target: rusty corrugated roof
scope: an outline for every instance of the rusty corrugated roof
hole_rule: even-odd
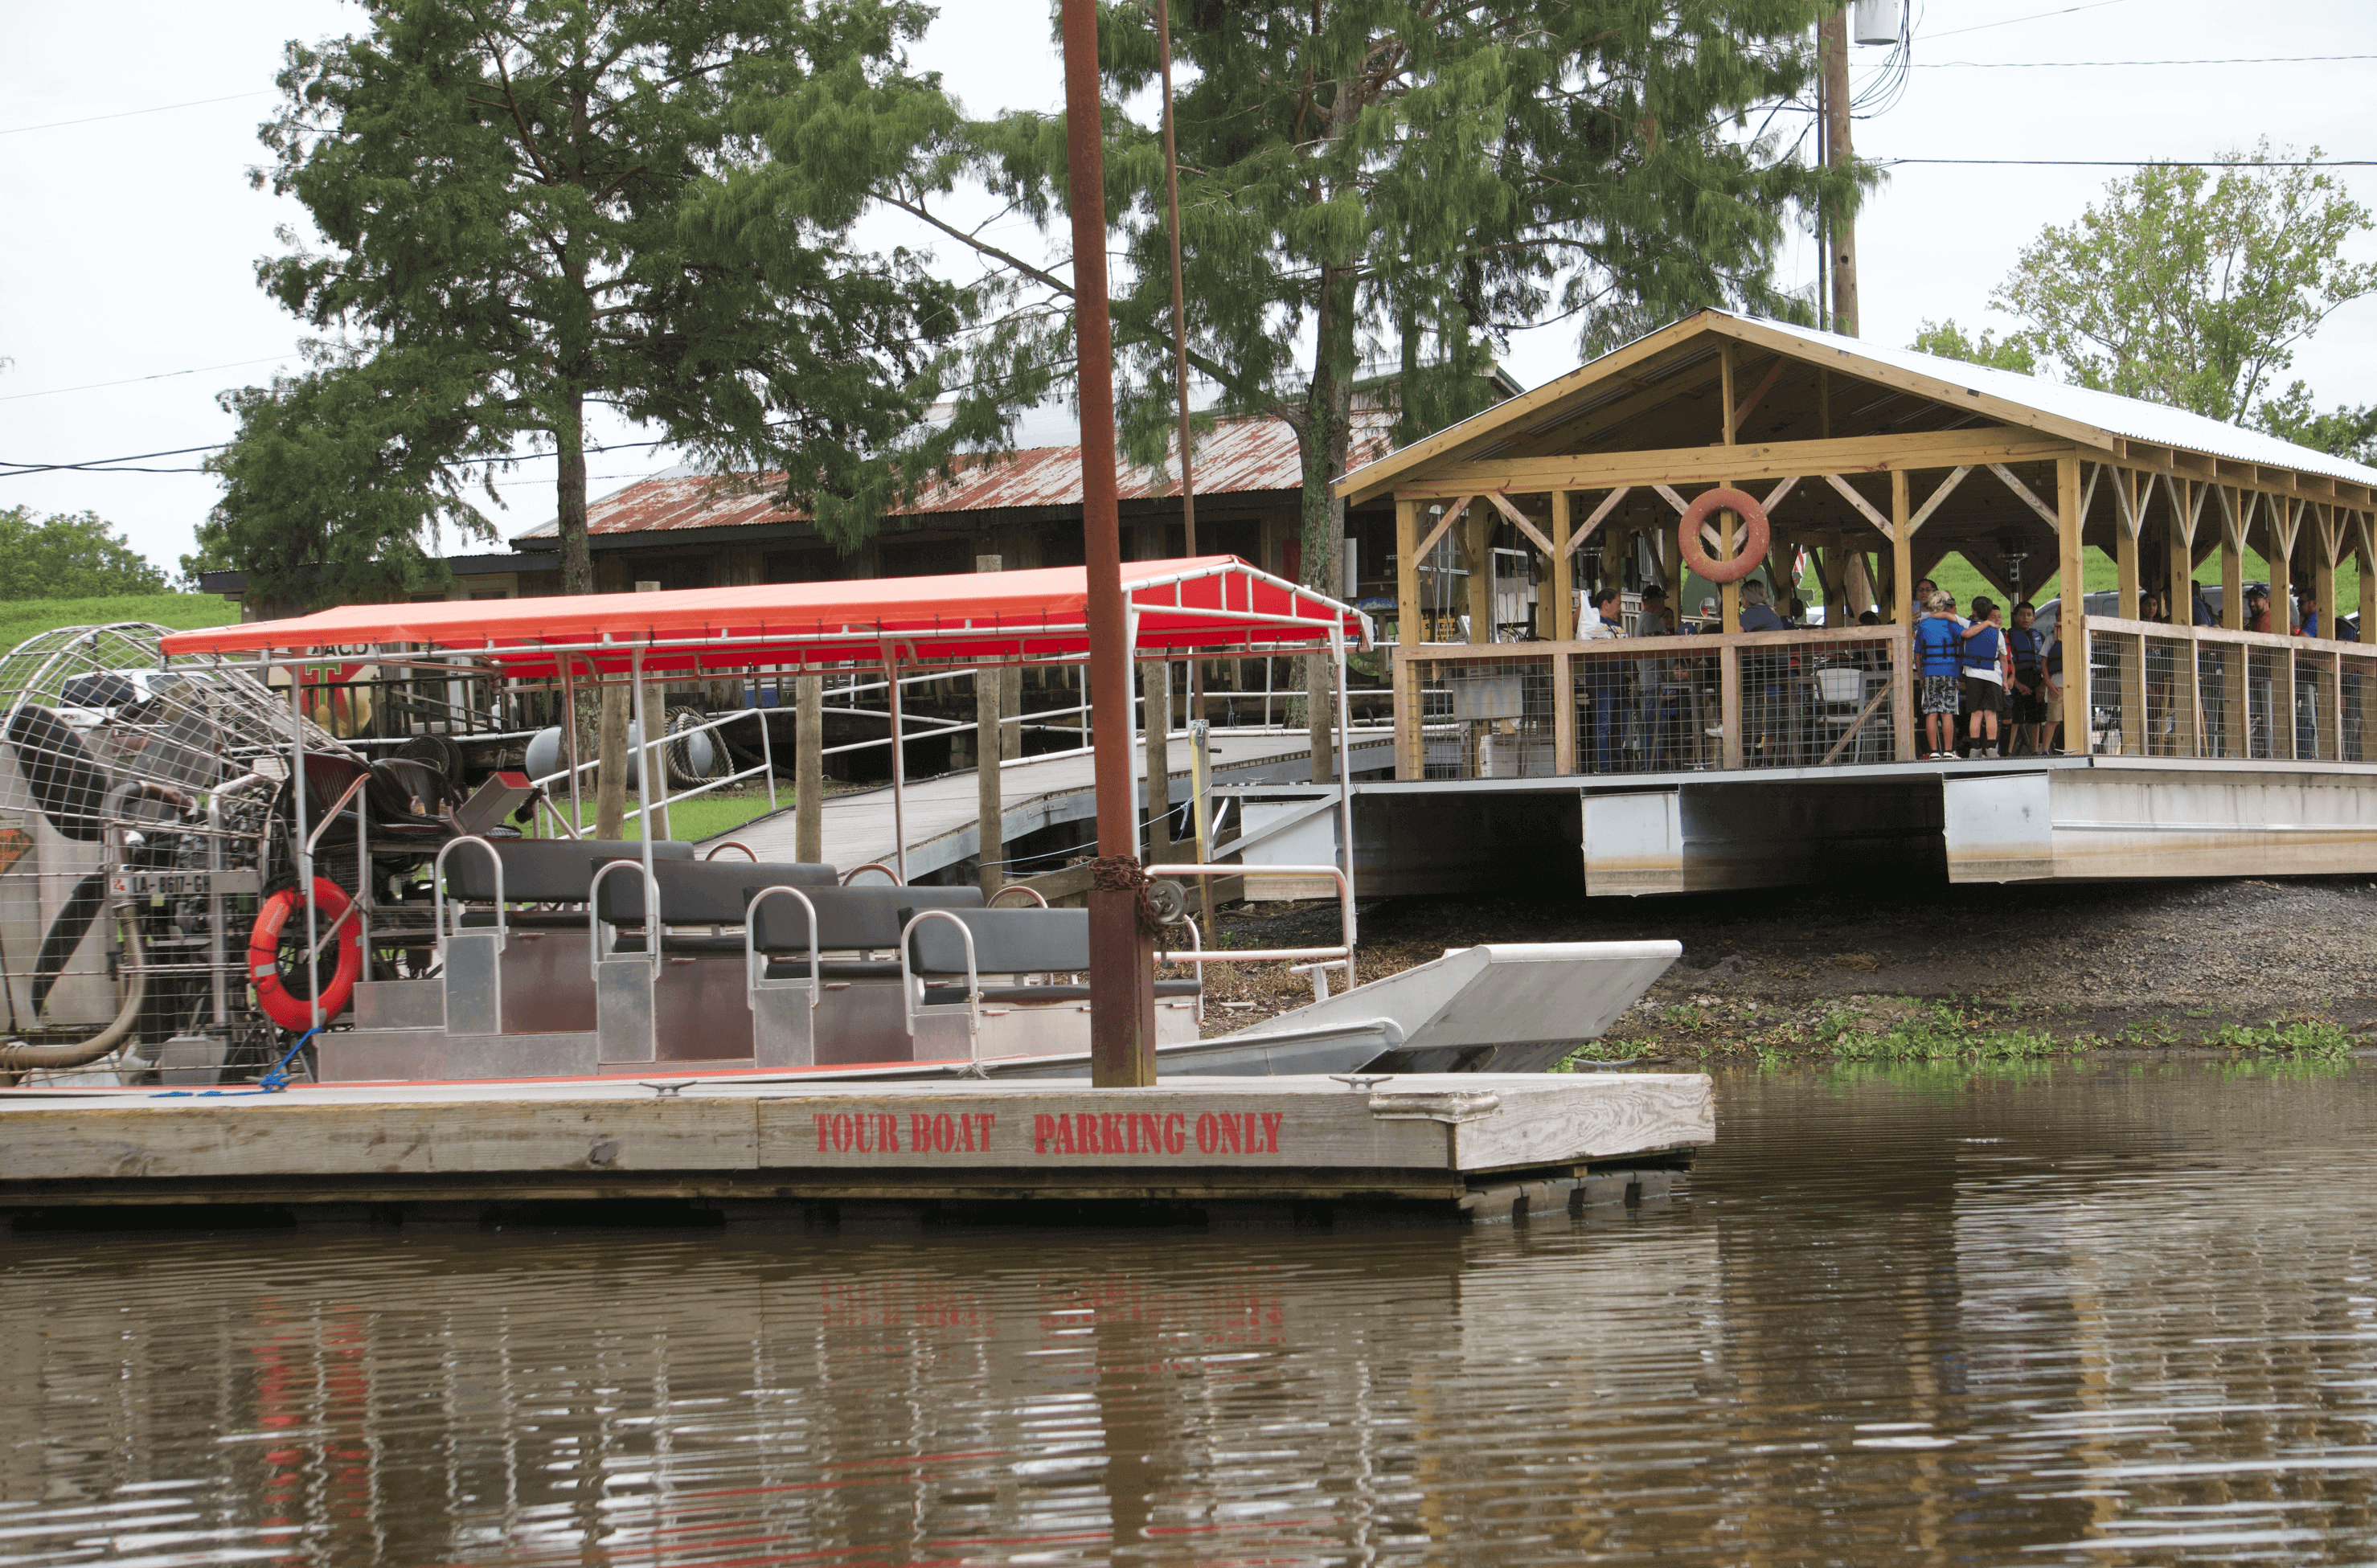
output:
[[[774,500],[784,476],[777,475],[681,475],[644,480],[589,504],[589,533],[599,535],[664,532],[806,521],[807,514],[780,506]],[[1009,508],[1079,505],[1082,498],[1079,445],[1028,448],[1006,455],[964,457],[952,480],[929,484],[899,516],[962,514]],[[1198,443],[1195,456],[1197,492],[1201,496],[1297,490],[1302,482],[1300,450],[1295,431],[1278,419],[1225,419]],[[1390,445],[1393,416],[1380,410],[1356,408],[1349,466],[1358,466],[1384,453]],[[1177,493],[1177,471],[1159,486],[1153,469],[1125,463],[1117,478],[1122,500],[1149,499]],[[551,520],[515,538],[553,538],[557,526]]]

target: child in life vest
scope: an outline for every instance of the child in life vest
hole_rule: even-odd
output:
[[[1963,631],[1961,654],[1964,700],[1970,718],[1969,738],[1973,755],[1995,758],[1999,754],[1999,725],[2004,704],[2006,643],[2001,608],[1984,595],[1974,600],[1974,622]]]
[[[1923,727],[1924,760],[1940,760],[1952,756],[1960,696],[1961,658],[1961,631],[1951,597],[1935,589],[1924,600],[1924,612],[1913,626]]]

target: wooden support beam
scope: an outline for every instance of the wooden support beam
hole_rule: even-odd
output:
[[[1554,544],[1533,521],[1525,517],[1506,495],[1499,492],[1487,492],[1486,499],[1548,558],[1556,553]]]
[[[1398,645],[1411,647],[1422,641],[1421,625],[1422,605],[1419,582],[1418,503],[1399,501],[1395,506],[1397,564]]]
[[[1910,533],[1919,529],[1973,470],[1971,465],[1954,468],[1909,519],[1906,526]]]
[[[2120,526],[2116,532],[2119,598],[2118,613],[2121,618],[2133,621],[2139,618],[2140,570],[2137,520],[2139,510],[2136,493],[2137,475],[2135,469],[2123,469],[2116,472],[2113,495]]]
[[[1575,610],[1573,588],[1573,565],[1570,492],[1557,491],[1551,494],[1552,525],[1550,586],[1554,600],[1553,636],[1556,642],[1575,640]]]
[[[2057,513],[2013,472],[2007,465],[1993,463],[1987,466],[2013,494],[2029,505],[2034,512],[2051,528],[2059,526]]]
[[[1655,483],[1649,486],[1674,508],[1679,517],[1689,509],[1690,503],[1671,487],[1664,483]]]
[[[2063,647],[2060,686],[2064,721],[2060,742],[2065,751],[2084,754],[2092,749],[2086,642],[2084,534],[2085,495],[2082,487],[2080,459],[2075,452],[2058,459],[2059,556],[2060,606],[2057,635]]]
[[[2221,625],[2231,631],[2243,630],[2246,624],[2243,602],[2243,554],[2246,531],[2250,525],[2251,492],[2240,492],[2229,486],[2215,486],[2220,506],[2223,603],[2221,609]]]
[[[1735,438],[1742,423],[1774,387],[1787,361],[1778,354],[1756,387],[1739,406],[1733,409],[1728,419],[1727,438],[1729,443]]]
[[[1496,490],[1517,493],[1543,493],[1555,489],[1602,490],[1622,485],[1704,483],[1723,478],[1738,483],[1796,474],[1870,472],[2028,462],[2050,458],[2071,450],[2071,445],[2027,430],[1993,426],[1965,430],[1729,446],[1709,446],[1575,456],[1479,460],[1450,465],[1379,489],[1404,498],[1428,501]]]
[[[1414,557],[1415,566],[1432,553],[1437,545],[1473,503],[1474,496],[1463,494],[1445,508],[1440,517],[1416,547]]]
[[[1473,507],[1465,531],[1468,561],[1467,597],[1470,617],[1469,642],[1473,644],[1495,642],[1491,543],[1495,527],[1493,513],[1487,508]]]
[[[1729,412],[1736,407],[1737,370],[1736,350],[1730,339],[1720,345],[1722,408],[1728,419],[1721,434],[1721,443],[1728,455],[1738,443]],[[1739,578],[1721,585],[1722,630],[1728,634],[1741,631]],[[1723,558],[1730,561],[1738,548],[1737,541],[1738,516],[1729,510],[1719,513]],[[1727,766],[1739,766],[1738,735],[1730,739],[1736,754]],[[1731,485],[1734,481],[1730,469],[1716,481],[1720,487]],[[1734,668],[1738,678],[1738,662]]]
[[[1562,554],[1574,551],[1599,528],[1615,510],[1630,492],[1630,488],[1621,486],[1612,491],[1596,507],[1569,540]],[[1557,490],[1552,493],[1557,496],[1565,497],[1569,493],[1564,490]]]
[[[1912,533],[1907,522],[1911,515],[1909,478],[1905,469],[1892,472],[1892,524],[1888,530],[1892,540],[1894,577],[1891,620],[1899,624],[1911,625],[1910,594],[1916,576],[1912,569]]]
[[[1832,487],[1843,496],[1881,533],[1886,540],[1894,537],[1894,530],[1892,523],[1839,473],[1828,473],[1822,476]]]

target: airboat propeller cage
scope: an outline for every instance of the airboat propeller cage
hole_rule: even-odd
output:
[[[222,898],[260,880],[267,803],[253,793],[259,766],[279,776],[297,734],[317,754],[352,755],[335,738],[293,714],[290,703],[248,668],[168,671],[158,645],[167,627],[129,623],[43,632],[0,658],[0,1028],[32,1045],[0,1048],[0,1071],[62,1064],[130,1008],[142,1010],[141,1038],[193,1025],[221,1026],[245,1008],[245,917],[224,910]],[[136,902],[179,929],[152,932],[145,955],[126,950],[124,912]],[[142,970],[149,1000],[136,1002],[129,969]]]

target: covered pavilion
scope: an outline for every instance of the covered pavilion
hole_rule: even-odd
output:
[[[2091,549],[2117,564],[2117,612],[2091,617],[2069,590],[2060,601],[2066,747],[2100,754],[2361,763],[2358,693],[2376,673],[2348,643],[2245,632],[2243,587],[2249,551],[2317,600],[2327,635],[2344,612],[2377,612],[2372,552],[2377,469],[2165,406],[1712,309],[1673,324],[1451,428],[1354,469],[1337,488],[1350,505],[1392,498],[1397,525],[1397,778],[1415,779],[1856,765],[1915,760],[1908,606],[1910,586],[1953,552],[2012,600],[2030,583],[2081,584]],[[1741,633],[1739,586],[1723,589],[1722,624],[1689,644],[1692,657],[1578,636],[1578,592],[1595,582],[1682,589],[1678,519],[1694,496],[1723,485],[1749,491],[1772,518],[1765,574],[1781,603],[1803,551],[1822,582],[1822,628]],[[1544,586],[1530,622],[1512,626],[1495,603],[1498,556],[1524,558]],[[2218,556],[2221,625],[2185,624],[2196,571]],[[2336,571],[2347,560],[2359,565],[2359,605],[2335,604]],[[1726,513],[1707,529],[1711,555],[1731,555],[1737,519]],[[2138,619],[2144,593],[2178,605],[2173,625]]]

